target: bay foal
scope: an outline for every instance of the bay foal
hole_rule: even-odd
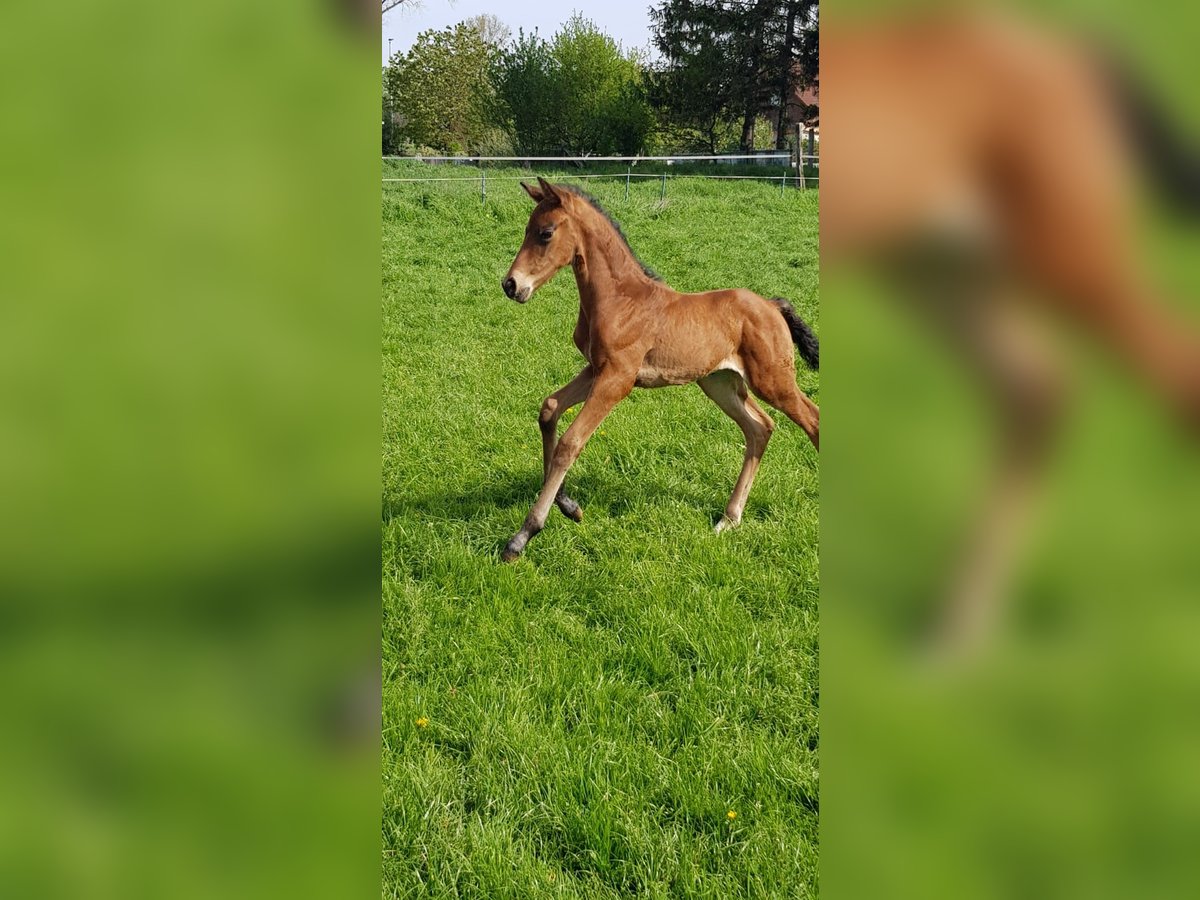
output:
[[[575,189],[538,179],[538,186],[521,185],[536,203],[527,225],[524,240],[501,285],[506,295],[521,304],[565,266],[573,267],[581,300],[573,340],[588,363],[573,380],[544,400],[539,419],[543,440],[544,478],[540,494],[522,526],[507,544],[501,557],[506,561],[517,559],[530,539],[543,528],[552,503],[577,522],[583,518],[580,506],[563,492],[564,476],[602,420],[633,388],[696,384],[744,431],[746,445],[743,465],[717,532],[738,524],[761,458],[775,425],[749,395],[749,390],[793,419],[818,446],[819,409],[796,385],[793,342],[811,368],[818,368],[818,340],[784,299],[767,300],[744,288],[687,294],[674,291],[639,262],[616,225],[593,200]],[[559,440],[556,432],[559,416],[582,401],[584,407]]]
[[[821,22],[821,61],[824,143],[820,218],[822,277],[835,284],[839,266],[865,263],[890,281],[896,295],[955,355],[974,379],[998,427],[989,485],[946,583],[937,649],[955,655],[978,648],[991,636],[1014,586],[1013,579],[1071,402],[1070,354],[1050,340],[1037,313],[1050,310],[1099,341],[1172,408],[1183,422],[1200,431],[1200,334],[1159,292],[1137,240],[1136,166],[1184,210],[1200,213],[1200,171],[1191,144],[1166,119],[1129,70],[1092,41],[1070,40],[989,8],[881,17],[879,21]],[[910,98],[919,97],[926,114],[913,118]]]

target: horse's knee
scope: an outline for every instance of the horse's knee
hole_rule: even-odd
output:
[[[562,437],[555,448],[552,461],[554,465],[569,466],[578,455],[582,448],[581,444],[577,436],[568,434]]]
[[[543,403],[539,415],[539,426],[544,432],[553,430],[556,426],[559,413],[559,405],[557,400],[552,396],[546,398]]]

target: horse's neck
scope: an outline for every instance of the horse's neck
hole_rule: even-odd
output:
[[[585,232],[582,250],[574,262],[573,267],[580,296],[581,314],[593,321],[611,306],[647,290],[651,282],[624,242],[613,231],[613,226],[606,221],[595,221],[596,215]]]

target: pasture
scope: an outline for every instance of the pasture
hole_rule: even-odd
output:
[[[520,243],[532,204],[507,171],[489,172],[487,204],[480,203],[477,169],[409,165],[414,175],[475,176],[465,183],[383,184],[383,895],[387,897],[569,898],[648,897],[776,898],[816,896],[818,801],[818,457],[801,430],[772,409],[777,426],[738,530],[712,534],[743,459],[742,433],[696,387],[638,390],[615,409],[567,476],[567,490],[585,509],[581,525],[555,511],[521,560],[503,565],[498,550],[519,526],[537,493],[542,470],[537,414],[542,398],[574,377],[583,363],[570,339],[578,306],[574,278],[566,270],[522,307],[504,297],[498,284]],[[609,181],[584,184],[622,225],[634,251],[682,291],[741,286],[788,298],[818,333],[817,195],[749,181],[671,180],[663,205],[658,181]],[[818,376],[798,362],[800,386],[819,404]],[[570,177],[543,169],[550,181]]]

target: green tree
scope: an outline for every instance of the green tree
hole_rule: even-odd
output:
[[[818,83],[819,54],[818,3],[808,0],[783,0],[775,21],[784,23],[782,35],[775,41],[773,53],[768,60],[768,67],[776,81],[773,99],[777,104],[775,127],[776,138],[775,149],[785,150],[789,125],[787,118],[788,102],[797,88]]]
[[[385,76],[387,96],[395,116],[398,136],[414,143],[450,152],[467,151],[487,134],[494,98],[490,76],[495,52],[475,27],[461,22],[450,29],[422,32],[406,55],[395,57]]]
[[[552,55],[550,45],[535,32],[527,35],[519,29],[517,38],[497,59],[494,80],[500,105],[499,117],[513,133],[514,143],[519,152],[531,155],[562,151],[560,123],[565,99],[564,87],[557,77],[557,65]]]
[[[565,93],[561,124],[566,148],[571,153],[637,153],[650,126],[650,116],[641,87],[641,70],[635,57],[624,55],[618,43],[589,20],[575,13],[554,37],[551,50]]]
[[[500,56],[494,79],[505,116],[522,153],[615,154],[632,155],[641,151],[654,122],[646,93],[642,67],[636,55],[623,53],[619,44],[590,21],[577,14],[571,17],[549,43],[536,35],[519,32],[517,40]]]
[[[714,2],[683,3],[668,1],[650,10],[656,45],[666,62],[652,77],[651,95],[664,116],[666,127],[681,135],[688,149],[701,149],[715,154],[727,141],[740,106],[735,73],[731,65],[730,37],[734,24],[729,12],[722,4]]]
[[[761,113],[773,108],[778,147],[786,140],[786,102],[796,85],[816,80],[816,0],[753,0],[737,3],[726,0],[664,0],[650,11],[655,43],[665,61],[654,77],[654,98],[670,124],[689,130],[714,153],[722,137],[740,126],[739,146],[746,151],[763,142],[756,139],[755,127]]]

